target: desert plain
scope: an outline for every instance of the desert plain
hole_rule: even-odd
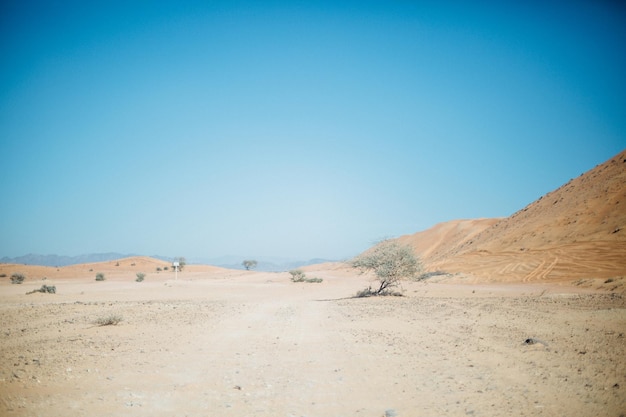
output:
[[[453,220],[396,240],[413,248],[429,278],[402,281],[402,297],[354,298],[355,293],[371,285],[372,276],[362,275],[342,262],[314,265],[303,268],[308,277],[323,279],[318,283],[293,283],[288,272],[274,273],[225,269],[212,266],[189,265],[176,276],[165,262],[144,256],[108,262],[55,267],[0,263],[0,305],[2,340],[0,344],[0,416],[233,416],[284,417],[503,416],[626,416],[626,155],[626,150],[506,218]],[[22,285],[12,285],[9,278],[16,272],[27,277]],[[43,285],[56,287],[55,294],[34,292]],[[142,283],[134,280],[139,272],[146,274]],[[105,281],[94,280],[98,272],[105,274]]]
[[[575,283],[478,283],[463,274],[436,276],[423,281],[404,281],[404,297],[351,298],[371,280],[340,263],[304,267],[307,276],[323,278],[322,283],[293,283],[288,273],[246,272],[190,264],[177,278],[172,271],[155,272],[166,263],[150,258],[134,258],[113,262],[63,267],[26,267],[30,278],[21,285],[11,285],[6,277],[0,283],[0,308],[3,324],[0,351],[0,416],[334,416],[621,416],[626,412],[626,303],[623,278],[606,283],[604,278]],[[27,293],[45,284],[56,286],[57,294]],[[98,321],[112,317],[120,319],[116,325],[97,325]],[[21,265],[3,265],[0,272],[9,274]],[[138,270],[147,273],[144,282],[134,281]],[[104,272],[106,281],[95,281],[95,272]]]

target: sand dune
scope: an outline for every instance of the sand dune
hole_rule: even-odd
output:
[[[457,220],[441,223],[423,232],[400,237],[398,241],[403,244],[411,245],[421,257],[429,263],[448,258],[450,253],[456,253],[462,245],[473,239],[482,232],[500,221],[500,219],[474,219],[470,220]]]
[[[626,276],[626,150],[604,163],[537,200],[508,218],[498,219],[460,220],[440,224],[428,230],[399,238],[401,242],[412,245],[428,269],[472,274],[483,280],[509,282],[553,280],[557,281],[590,278],[612,278]]]
[[[134,279],[137,273],[144,273],[149,278],[158,278],[162,280],[173,278],[174,274],[171,263],[150,257],[138,256],[111,261],[73,265],[60,267],[53,267],[13,264],[0,264],[0,274],[10,275],[16,272],[24,274],[28,280],[59,279],[65,280],[70,279],[95,279],[96,273],[103,273],[107,279],[122,280]],[[185,272],[215,273],[226,271],[222,268],[205,265],[185,265]]]

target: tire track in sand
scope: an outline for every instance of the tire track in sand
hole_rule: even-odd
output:
[[[552,271],[559,261],[559,257],[555,256],[550,264],[546,266],[547,261],[546,259],[542,260],[540,264],[530,273],[523,278],[523,282],[528,282],[541,280],[546,279],[548,275]]]

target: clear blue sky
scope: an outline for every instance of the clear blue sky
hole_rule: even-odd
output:
[[[342,258],[356,254],[380,238],[413,233],[451,219],[506,216],[626,148],[626,8],[610,1],[568,2],[460,2],[380,1],[329,2],[81,1],[40,2],[9,0],[0,4],[0,196],[0,257],[31,253],[70,255],[109,251],[206,259],[221,255]]]

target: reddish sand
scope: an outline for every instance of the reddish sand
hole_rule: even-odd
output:
[[[401,242],[412,245],[429,271],[440,270],[474,275],[481,282],[575,281],[593,278],[618,280],[626,275],[626,150],[607,161],[527,206],[508,218],[498,219],[458,220],[440,224],[428,230],[399,238]]]

